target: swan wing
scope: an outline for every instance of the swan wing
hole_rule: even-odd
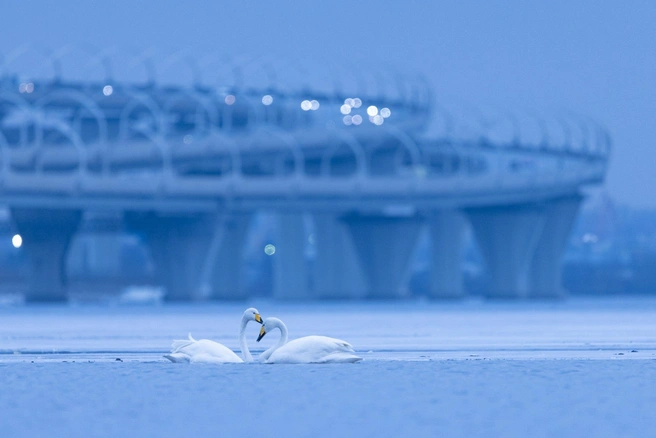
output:
[[[173,341],[171,353],[165,357],[174,362],[211,363],[235,363],[244,361],[231,350],[222,344],[206,339],[198,340],[194,340],[190,336],[191,340],[177,340]]]
[[[356,355],[350,343],[338,339],[322,336],[308,336],[291,341],[277,349],[273,352],[266,362],[269,363],[335,363],[356,362],[362,359]]]

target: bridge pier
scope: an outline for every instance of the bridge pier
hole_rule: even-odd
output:
[[[381,299],[398,298],[403,297],[402,283],[422,224],[418,217],[403,217],[352,215],[344,218],[354,242],[356,250],[368,283],[367,298]]]
[[[124,215],[127,227],[142,235],[150,249],[156,268],[157,278],[161,279],[167,291],[165,299],[171,301],[181,301],[199,298],[201,293],[203,269],[216,225],[216,215],[212,214],[182,215],[165,215],[152,212],[144,213],[135,213],[131,212]]]
[[[228,215],[220,225],[221,229],[214,230],[218,234],[214,236],[216,248],[210,249],[208,264],[210,270],[209,275],[210,291],[208,296],[212,299],[246,299],[247,295],[243,275],[243,258],[247,235],[249,230],[252,215],[245,213]]]
[[[26,300],[35,302],[54,301],[63,301],[67,299],[65,267],[65,261],[70,242],[78,227],[83,213],[78,210],[23,208],[11,208],[12,219],[19,233],[23,239],[23,247],[30,261],[30,270]]]
[[[309,282],[307,263],[305,252],[307,241],[307,234],[303,214],[297,213],[279,213],[277,225],[278,236],[274,258],[274,279],[273,296],[278,299],[305,299],[309,298],[308,288]]]
[[[463,240],[466,224],[466,219],[462,212],[455,210],[442,210],[430,213],[427,217],[431,246],[430,285],[428,294],[432,298],[441,298],[445,299],[462,298],[464,293],[463,277],[461,267]]]
[[[344,222],[337,214],[327,213],[318,213],[313,215],[314,222],[317,250],[314,266],[314,297],[321,299],[357,299],[364,298],[367,293],[367,283],[351,237]]]
[[[528,273],[533,255],[544,225],[544,215],[538,205],[519,205],[470,209],[468,214],[484,258],[490,283],[486,295],[490,298],[522,298],[527,296],[529,291]]]
[[[566,292],[562,289],[561,279],[562,275],[561,268],[562,258],[583,197],[577,194],[576,196],[558,199],[547,203],[545,210],[545,224],[533,256],[529,275],[530,285],[530,297],[537,298],[556,298],[563,297]]]

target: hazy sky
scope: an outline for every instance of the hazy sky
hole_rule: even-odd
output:
[[[311,70],[314,61],[363,67],[389,63],[406,72],[421,71],[434,86],[438,101],[458,98],[476,105],[492,105],[521,110],[565,108],[601,120],[612,133],[614,148],[607,184],[608,193],[619,203],[656,209],[656,1],[547,1],[539,2],[515,1],[311,1],[138,1],[134,0],[80,1],[6,0],[0,7],[0,52],[8,52],[26,42],[54,49],[69,44],[88,44],[103,48],[114,46],[171,53],[184,48],[196,57],[218,51],[232,56],[274,54],[302,62]]]

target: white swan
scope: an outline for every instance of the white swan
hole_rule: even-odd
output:
[[[347,342],[338,339],[322,336],[309,336],[300,338],[287,342],[288,336],[288,330],[284,323],[278,318],[271,317],[264,320],[257,341],[258,342],[270,331],[276,328],[280,330],[281,336],[278,342],[260,355],[259,361],[266,363],[353,363],[363,359],[356,356],[353,347]]]
[[[243,359],[241,358],[231,350],[222,344],[207,339],[197,340],[193,339],[190,333],[188,340],[174,340],[171,349],[171,353],[163,356],[173,362],[210,363],[231,363],[252,362],[253,359],[247,345],[245,334],[245,330],[247,325],[250,321],[263,322],[258,310],[254,308],[249,308],[243,314],[240,325],[239,340]]]

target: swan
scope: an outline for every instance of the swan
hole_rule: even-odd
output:
[[[251,321],[255,321],[261,324],[263,321],[257,309],[253,308],[248,308],[243,314],[240,325],[239,340],[243,359],[241,358],[231,350],[222,344],[206,339],[196,340],[189,334],[189,340],[174,340],[171,349],[171,353],[163,356],[172,362],[211,363],[231,363],[252,362],[253,358],[248,348],[245,336],[245,331],[247,324]]]
[[[353,347],[347,342],[337,339],[324,336],[309,336],[300,338],[287,342],[288,332],[286,325],[278,318],[271,317],[264,320],[257,341],[258,343],[268,332],[277,328],[282,333],[278,342],[260,355],[259,361],[266,363],[289,363],[293,364],[304,363],[353,363],[363,359],[355,355]]]

